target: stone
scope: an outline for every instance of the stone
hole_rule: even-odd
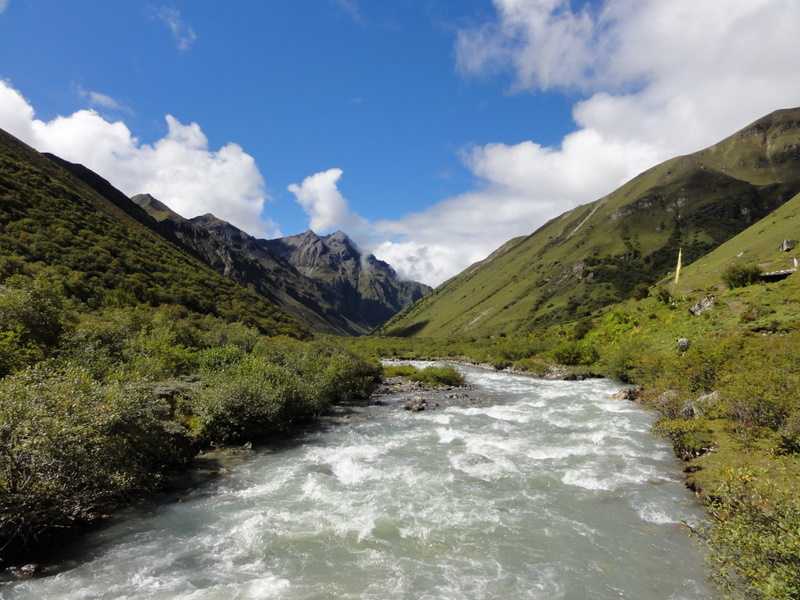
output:
[[[698,316],[709,310],[714,307],[715,303],[715,296],[706,296],[689,308],[689,312],[694,316]]]
[[[780,245],[779,250],[783,252],[789,252],[795,249],[798,243],[798,240],[791,240],[787,239],[782,241]]]
[[[717,406],[720,400],[720,394],[717,390],[701,395],[694,401],[693,406],[696,416],[703,416],[707,414],[716,406]]]
[[[415,397],[408,401],[404,405],[404,409],[408,411],[415,412],[425,411],[428,407],[427,402],[424,398],[420,397]]]
[[[658,396],[655,402],[656,407],[662,414],[669,415],[674,415],[674,406],[679,398],[679,392],[675,390],[667,390]]]
[[[41,573],[42,569],[40,565],[35,563],[29,563],[16,568],[12,568],[11,571],[16,578],[25,579],[33,577]]]
[[[692,419],[696,417],[703,416],[698,410],[693,401],[687,400],[683,405],[680,411],[680,416],[685,419]]]
[[[679,352],[685,352],[689,349],[690,345],[690,339],[684,337],[678,338],[676,345]]]
[[[638,401],[640,397],[643,389],[639,386],[635,386],[626,388],[625,388],[615,393],[612,397],[613,399],[617,400],[634,401]]]

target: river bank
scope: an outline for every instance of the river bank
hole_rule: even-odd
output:
[[[607,380],[548,381],[471,367],[460,367],[478,403],[454,404],[418,412],[404,410],[402,398],[381,397],[384,404],[358,404],[326,417],[294,443],[275,451],[257,450],[231,473],[187,494],[183,500],[115,524],[85,538],[84,561],[57,576],[17,583],[3,591],[8,600],[48,597],[71,598],[165,597],[174,598],[260,597],[306,598],[323,588],[336,598],[493,598],[528,597],[553,599],[573,597],[663,599],[665,594],[696,600],[710,598],[698,551],[679,522],[690,514],[692,523],[704,518],[681,483],[681,472],[666,443],[650,433],[652,415],[636,406],[610,398],[619,386]]]

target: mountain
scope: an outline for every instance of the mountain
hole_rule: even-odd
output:
[[[18,273],[33,275],[42,272],[55,272],[70,296],[88,308],[137,304],[177,304],[195,312],[214,314],[228,320],[245,322],[269,334],[308,335],[304,327],[266,298],[222,276],[180,245],[162,226],[103,178],[82,166],[39,153],[0,129],[0,282]]]
[[[421,283],[402,281],[390,266],[371,255],[365,257],[353,242],[342,232],[320,237],[310,230],[299,235],[273,240],[258,239],[210,213],[186,220],[148,193],[132,197],[133,202],[145,211],[172,235],[221,274],[255,290],[316,331],[341,334],[366,334],[407,306],[423,297],[431,289]]]
[[[677,290],[683,294],[690,294],[697,291],[715,292],[723,287],[721,275],[727,267],[733,264],[755,264],[765,272],[781,271],[794,268],[794,258],[800,259],[800,193],[774,211],[718,247],[708,254],[682,270]]]
[[[599,308],[642,292],[674,268],[678,247],[683,249],[684,265],[693,262],[767,215],[800,191],[800,108],[776,111],[711,147],[689,155],[677,157],[649,169],[605,197],[562,214],[529,235],[510,240],[490,256],[441,285],[435,292],[388,322],[381,330],[388,335],[469,336],[529,330],[537,326],[579,319]]]

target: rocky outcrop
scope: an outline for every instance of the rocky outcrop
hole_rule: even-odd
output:
[[[370,330],[382,324],[394,315],[429,293],[432,289],[421,283],[401,280],[391,266],[371,255],[363,255],[354,242],[344,232],[338,231],[328,236],[320,236],[309,230],[301,234],[262,242],[264,246],[296,268],[302,274],[326,284],[337,298],[337,310],[348,319],[357,320],[366,325]]]
[[[149,194],[133,196],[132,201],[144,210],[181,243],[218,272],[246,286],[250,286],[317,331],[342,334],[364,334],[381,325],[395,314],[430,292],[429,287],[419,283],[401,280],[388,264],[370,255],[363,255],[352,240],[342,232],[320,237],[310,230],[302,234],[270,240],[256,238],[210,213],[186,220]]]
[[[404,405],[404,410],[412,412],[420,412],[425,410],[429,407],[426,399],[418,396],[407,401]]]
[[[694,316],[698,316],[710,310],[714,307],[715,303],[715,296],[706,296],[700,300],[689,308],[689,312]]]
[[[718,391],[712,391],[712,392],[704,394],[693,400],[687,400],[683,405],[680,412],[680,416],[685,419],[701,418],[709,415],[719,403],[720,399],[720,395]]]

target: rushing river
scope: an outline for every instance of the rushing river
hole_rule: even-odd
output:
[[[545,381],[475,368],[460,367],[482,400],[479,405],[446,407],[418,413],[405,412],[397,405],[363,407],[344,422],[307,433],[298,442],[280,450],[256,452],[227,476],[149,514],[137,514],[90,535],[80,549],[83,560],[59,574],[0,587],[2,599],[219,599],[224,600],[272,598],[301,599],[575,599],[706,599],[713,596],[705,581],[702,555],[679,522],[702,520],[702,514],[682,482],[680,467],[667,444],[649,432],[653,417],[631,403],[610,399],[617,386],[604,380],[577,382]]]

